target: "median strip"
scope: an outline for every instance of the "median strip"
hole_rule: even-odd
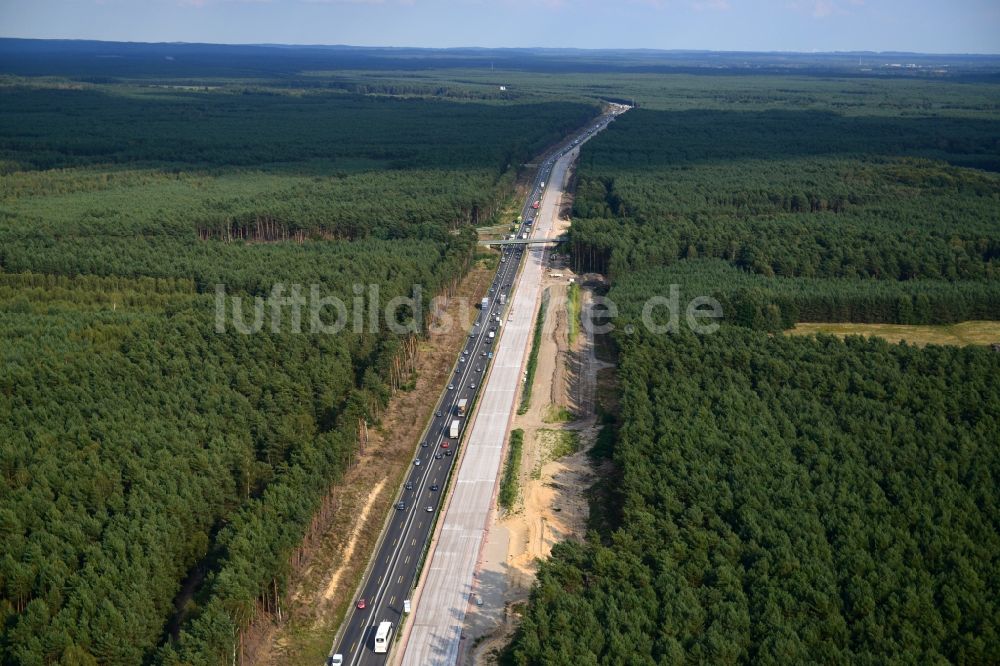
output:
[[[521,400],[517,411],[518,415],[524,415],[530,407],[533,381],[535,373],[545,319],[549,298],[549,292],[547,288],[543,293],[536,321],[532,343],[532,347],[526,369],[524,385],[521,395]]]

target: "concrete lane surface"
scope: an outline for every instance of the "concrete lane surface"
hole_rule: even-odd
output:
[[[456,663],[466,611],[475,591],[473,575],[483,541],[488,515],[493,506],[504,445],[514,410],[514,400],[521,382],[540,299],[540,280],[547,248],[534,246],[527,250],[527,260],[517,283],[490,376],[481,398],[481,405],[467,437],[466,450],[432,555],[413,615],[401,663],[405,666],[426,666]],[[542,236],[549,234],[560,204],[570,166],[579,151],[575,148],[558,159],[552,170],[550,183],[543,196],[532,234]]]

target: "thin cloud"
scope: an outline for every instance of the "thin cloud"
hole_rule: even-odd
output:
[[[690,5],[697,11],[729,11],[732,7],[728,0],[697,0]]]

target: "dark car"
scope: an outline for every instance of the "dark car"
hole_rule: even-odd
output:
[[[430,486],[430,490],[433,491],[438,491],[439,489],[439,485],[437,484],[433,484]]]
[[[428,447],[428,442],[425,440],[421,442],[421,447],[425,447],[424,448]]]
[[[438,460],[442,459],[443,456],[440,452],[434,455],[435,459],[439,459]]]
[[[401,501],[398,501],[396,505],[396,509],[399,510],[405,510],[405,503]]]
[[[412,490],[413,488],[413,482],[411,481],[407,481],[405,485],[405,488],[408,490]]]
[[[435,416],[437,417],[441,417],[443,414],[444,413],[440,410],[439,410],[435,412]]]

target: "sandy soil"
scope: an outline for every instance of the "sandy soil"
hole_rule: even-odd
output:
[[[511,515],[492,517],[479,581],[498,579],[497,583],[488,587],[490,598],[484,600],[483,609],[472,609],[464,632],[466,649],[458,663],[493,664],[497,650],[505,646],[516,627],[514,606],[526,600],[534,580],[538,559],[547,557],[555,543],[570,538],[583,538],[590,510],[584,491],[597,480],[586,452],[596,439],[597,427],[594,406],[598,371],[607,366],[596,358],[592,339],[582,327],[573,347],[568,344],[567,294],[569,279],[576,277],[563,264],[560,256],[551,254],[542,287],[548,291],[549,300],[532,393],[532,401],[528,412],[515,418],[513,427],[524,429],[525,436],[519,480],[519,500]],[[576,453],[553,460],[553,447],[568,432],[578,439],[580,447]],[[569,225],[568,212],[570,204],[567,197],[563,202],[561,219],[554,225],[554,235],[562,234]],[[569,410],[575,416],[570,422],[552,422],[552,417],[561,408]],[[581,308],[587,310],[592,294],[584,288],[581,292]]]
[[[344,563],[349,563],[352,559],[358,543],[363,527],[367,524],[375,498],[379,496],[386,483],[386,479],[382,479],[372,490],[355,524],[343,553],[340,565],[336,566],[323,594],[323,600],[328,601],[333,600],[340,589],[340,582],[345,568]]]
[[[439,393],[450,378],[451,367],[467,336],[462,326],[454,326],[448,331],[439,331],[432,326],[429,338],[419,344],[415,390],[398,392],[392,399],[379,428],[370,430],[370,438],[365,454],[332,491],[335,498],[335,517],[309,567],[293,582],[285,610],[285,621],[269,628],[262,648],[254,655],[253,663],[272,666],[322,663],[332,644],[337,627],[354,596],[357,585],[380,535],[384,519],[434,406],[427,396]],[[492,272],[479,264],[463,281],[456,295],[476,304],[490,285]],[[452,298],[445,310],[456,323],[464,315],[473,316],[461,307],[459,298]]]

